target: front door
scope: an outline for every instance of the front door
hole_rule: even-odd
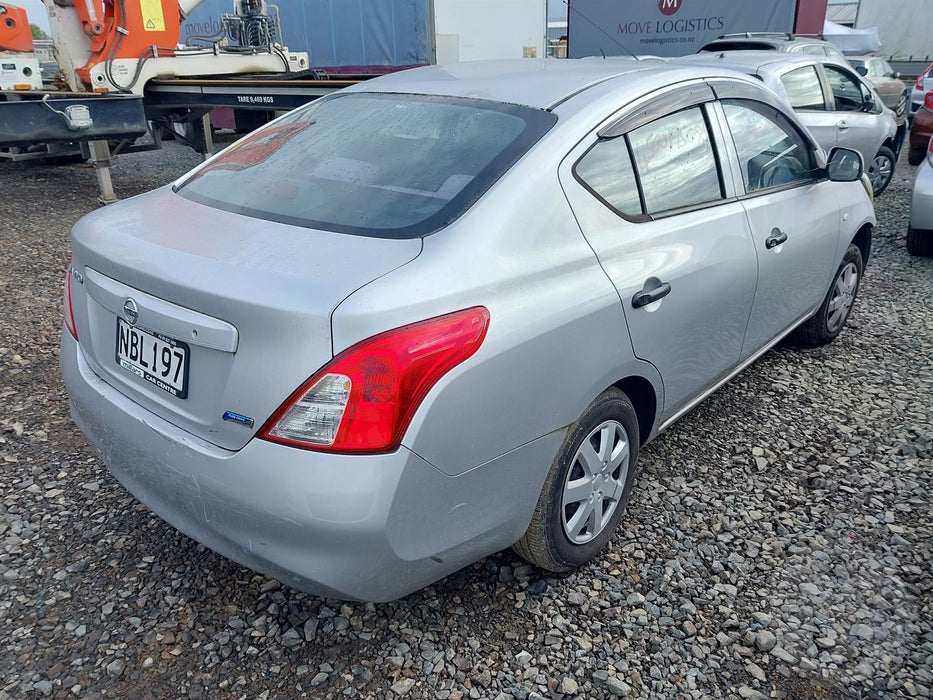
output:
[[[834,266],[840,225],[837,203],[828,181],[814,177],[815,165],[812,143],[775,108],[751,101],[726,99],[720,104],[737,156],[745,191],[742,201],[746,210],[758,260],[758,283],[742,354],[749,357],[798,323],[822,302]]]

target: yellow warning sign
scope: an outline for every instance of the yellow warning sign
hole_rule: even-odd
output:
[[[161,32],[165,31],[165,24],[162,4],[162,0],[139,0],[143,24],[145,31],[156,31]]]

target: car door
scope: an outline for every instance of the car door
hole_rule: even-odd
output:
[[[635,354],[657,366],[664,384],[663,415],[669,417],[730,372],[738,365],[757,277],[756,257],[743,205],[731,196],[733,184],[719,166],[720,154],[710,135],[708,105],[702,103],[713,96],[708,86],[667,92],[640,109],[633,117],[625,116],[581,142],[564,160],[559,170],[563,188],[583,233],[619,293]]]
[[[829,109],[825,85],[815,64],[809,64],[780,73],[779,78],[789,102],[800,119],[812,133],[821,147],[828,152],[837,145],[839,129],[839,115]]]
[[[888,135],[881,104],[875,104],[873,108],[865,110],[866,100],[877,101],[875,96],[856,74],[844,68],[830,64],[821,64],[821,68],[830,94],[832,111],[837,117],[837,134],[836,145],[855,149],[861,153],[867,164],[871,162]]]
[[[741,199],[747,214],[758,260],[758,283],[742,351],[743,357],[750,357],[803,320],[822,300],[834,267],[840,226],[837,202],[828,182],[817,167],[813,144],[777,107],[748,99],[726,98],[715,106],[732,137],[733,159],[740,171],[734,179],[741,181],[744,194]]]

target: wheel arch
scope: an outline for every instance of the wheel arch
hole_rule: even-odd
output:
[[[873,227],[872,223],[864,223],[856,233],[851,242],[860,249],[862,257],[863,271],[867,266],[871,250],[871,246]]]
[[[638,419],[640,444],[645,444],[654,433],[658,415],[658,395],[652,383],[643,376],[633,375],[617,381],[613,386],[627,395],[635,410]]]

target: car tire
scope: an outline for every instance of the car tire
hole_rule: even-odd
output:
[[[632,403],[624,393],[610,388],[594,400],[570,429],[549,471],[530,523],[524,536],[512,547],[520,556],[546,570],[557,572],[567,571],[587,563],[604,549],[621,519],[632,488],[639,448],[638,419]]]
[[[892,180],[896,163],[896,158],[894,152],[886,146],[882,146],[868,167],[868,174],[872,184],[874,195],[876,197],[884,191]]]
[[[917,166],[921,164],[926,154],[926,148],[921,146],[922,147],[911,147],[908,152],[908,163],[913,166]]]
[[[906,240],[906,247],[908,252],[912,255],[929,257],[933,256],[933,231],[920,229],[908,228]]]
[[[861,251],[855,244],[850,244],[841,262],[823,302],[816,314],[799,327],[796,334],[799,341],[806,345],[813,347],[821,346],[833,341],[842,330],[851,312],[859,287],[864,267]]]

